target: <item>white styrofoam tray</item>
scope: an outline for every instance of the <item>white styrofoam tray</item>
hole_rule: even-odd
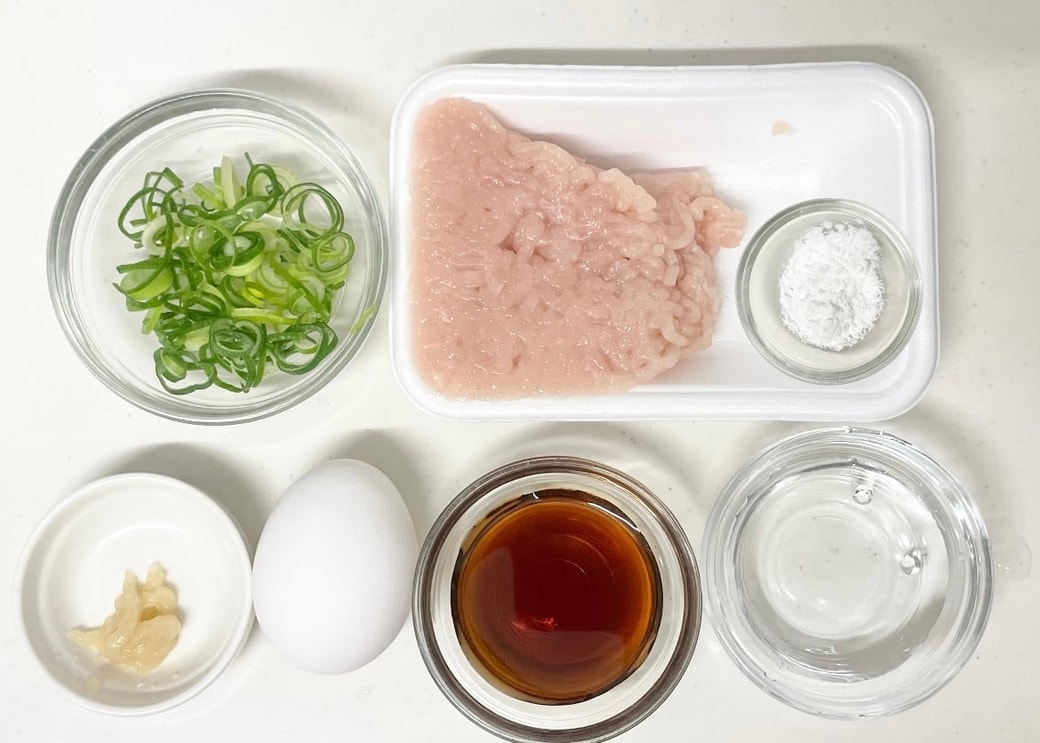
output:
[[[890,419],[912,407],[926,391],[938,363],[935,177],[932,118],[922,94],[908,78],[882,65],[849,63],[714,67],[602,67],[506,65],[461,65],[440,69],[420,79],[404,94],[394,114],[391,136],[391,355],[396,376],[406,393],[418,406],[438,416],[460,419],[766,419],[820,421],[866,421]],[[602,396],[485,401],[449,399],[429,389],[418,374],[410,352],[409,259],[410,172],[413,128],[419,110],[436,99],[460,95],[486,105],[506,126],[558,144],[595,165],[633,171],[706,167],[723,199],[747,212],[747,231],[741,248],[722,251],[715,261],[721,310],[711,347],[691,356],[665,375],[625,393]],[[858,200],[880,211],[905,233],[919,261],[923,280],[923,308],[917,328],[906,349],[890,365],[868,379],[846,385],[820,386],[790,378],[759,356],[743,332],[737,313],[734,285],[737,264],[748,239],[771,215],[796,202],[821,196]]]

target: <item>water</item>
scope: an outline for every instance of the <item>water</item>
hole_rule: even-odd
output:
[[[905,575],[910,576],[916,575],[920,570],[923,563],[920,550],[914,547],[900,558],[900,568]]]
[[[756,617],[763,643],[782,649],[788,660],[811,673],[862,678],[883,674],[900,665],[915,647],[925,642],[941,610],[950,568],[943,536],[920,498],[903,484],[883,472],[869,471],[854,463],[839,463],[781,482],[748,520],[737,558],[738,580]]]
[[[863,484],[856,486],[853,492],[853,500],[860,505],[868,505],[872,502],[873,496],[873,487]]]

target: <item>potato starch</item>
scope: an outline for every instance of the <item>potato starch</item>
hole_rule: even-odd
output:
[[[825,222],[806,229],[795,242],[792,254],[783,268],[779,284],[781,319],[786,328],[805,343],[825,350],[840,351],[859,343],[876,324],[884,307],[884,284],[880,269],[880,248],[871,231],[863,225],[851,222]]]

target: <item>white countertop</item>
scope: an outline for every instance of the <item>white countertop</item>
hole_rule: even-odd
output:
[[[383,656],[354,674],[321,678],[293,670],[255,633],[240,657],[214,685],[181,708],[150,718],[116,719],[81,710],[58,696],[35,669],[14,624],[11,599],[19,554],[33,526],[65,495],[103,474],[145,469],[186,479],[226,504],[254,540],[279,494],[304,471],[330,456],[358,456],[384,469],[403,491],[421,536],[458,489],[497,463],[534,451],[592,454],[647,481],[676,513],[697,549],[712,499],[741,461],[781,434],[811,426],[776,423],[454,424],[424,416],[403,397],[390,372],[385,313],[358,359],[321,393],[293,410],[258,423],[222,428],[196,428],[152,417],[114,396],[90,375],[66,343],[51,309],[43,267],[46,234],[54,200],[72,164],[97,134],[128,110],[171,91],[215,85],[246,87],[288,98],[320,116],[356,150],[386,200],[388,127],[396,100],[418,75],[447,63],[471,61],[645,64],[726,64],[842,60],[878,61],[909,75],[924,91],[935,119],[939,205],[942,353],[937,377],[918,407],[884,426],[935,455],[966,483],[979,503],[990,530],[997,568],[993,615],[975,658],[937,697],[893,718],[857,723],[829,722],[795,712],[759,692],[725,656],[706,623],[688,673],[656,714],[620,739],[628,741],[1040,741],[1040,583],[1032,554],[1040,552],[1040,394],[1040,338],[1035,331],[1040,255],[1032,229],[1040,155],[1036,132],[1040,116],[1040,6],[1036,3],[908,2],[816,1],[689,3],[682,0],[551,2],[366,3],[301,0],[295,2],[51,3],[7,0],[0,9],[0,119],[6,143],[0,190],[9,212],[0,289],[8,315],[0,382],[5,397],[0,522],[0,741],[246,741],[491,741],[440,695],[422,665],[409,624]]]

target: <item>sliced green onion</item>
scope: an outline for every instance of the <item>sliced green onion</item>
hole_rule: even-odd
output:
[[[353,257],[355,250],[353,238],[345,232],[338,232],[316,241],[311,244],[311,256],[313,260],[313,264],[319,273],[327,274],[332,273],[347,265]]]
[[[125,297],[128,310],[144,312],[141,332],[155,335],[161,344],[154,354],[155,372],[162,387],[172,394],[182,395],[213,386],[242,393],[259,386],[269,364],[289,374],[303,374],[317,367],[339,341],[329,323],[335,292],[344,285],[355,250],[353,237],[344,230],[343,208],[325,188],[313,183],[300,183],[292,173],[277,165],[254,162],[246,153],[247,175],[240,181],[232,160],[226,156],[213,171],[213,182],[187,185],[169,168],[150,172],[119,213],[117,227],[147,257],[115,267],[122,278],[115,286]],[[358,319],[350,332],[357,333],[376,312],[371,306]]]
[[[206,388],[212,385],[216,377],[215,369],[212,363],[201,362],[188,352],[178,352],[172,349],[160,348],[154,354],[156,372],[160,383],[167,392],[176,395],[182,395]]]
[[[327,324],[295,325],[284,332],[269,336],[268,341],[271,356],[278,368],[287,373],[296,374],[304,373],[316,367],[320,362],[336,344],[338,340],[334,332]]]
[[[173,284],[173,274],[166,264],[154,269],[143,267],[130,270],[116,286],[128,299],[137,302],[147,302],[161,297]]]
[[[352,335],[357,333],[377,314],[377,308],[375,305],[371,305],[362,312],[352,326],[349,331]]]
[[[311,183],[302,183],[291,187],[283,196],[281,200],[283,218],[290,232],[294,233],[304,241],[306,235],[312,240],[320,240],[338,232],[343,224],[343,210],[335,199],[328,191]]]

